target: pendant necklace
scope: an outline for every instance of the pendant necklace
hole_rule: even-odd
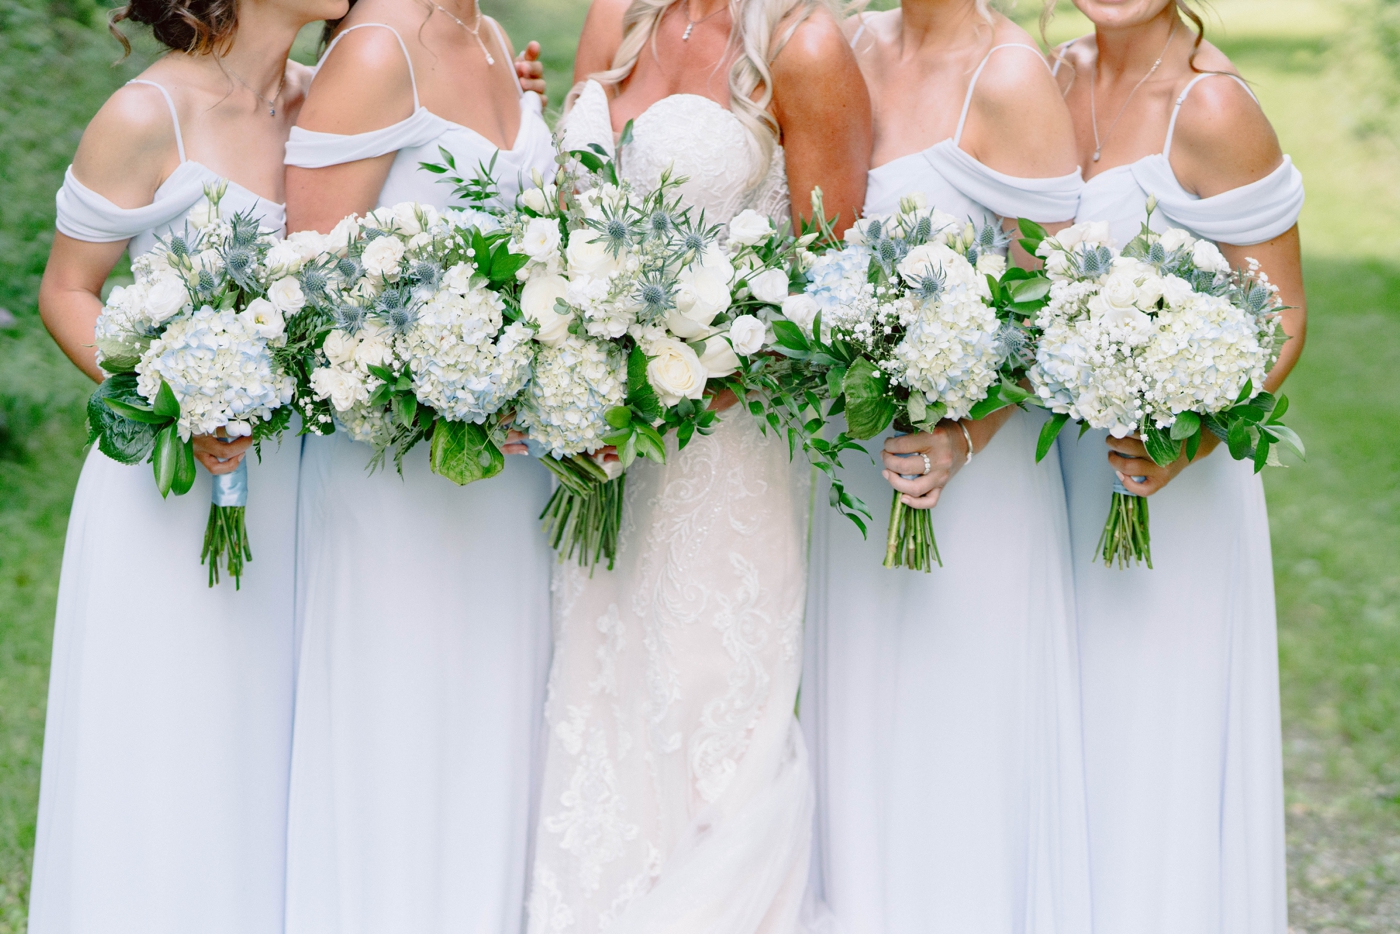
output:
[[[479,35],[479,31],[482,19],[482,14],[479,6],[477,6],[475,26],[469,26],[458,17],[438,4],[434,2],[433,6],[456,23],[474,37],[485,57],[486,62],[489,66],[495,64],[495,60]]]
[[[220,65],[264,105],[268,107],[269,117],[276,117],[276,102],[284,89],[286,74],[285,67],[279,82],[278,87],[271,101],[264,97],[250,85],[235,71],[224,63],[220,61]]]
[[[682,41],[688,41],[695,26],[708,20],[729,8],[727,5],[723,6],[711,13],[697,20],[692,20],[689,15],[690,7],[690,0],[686,0],[686,4],[683,13],[687,21],[687,25],[682,36]]]
[[[1101,142],[1099,135],[1096,112],[1095,93],[1098,71],[1098,60],[1096,54],[1091,84],[1091,119],[1096,147],[1091,160],[1096,163],[1100,160],[1102,149],[1113,133],[1136,92],[1159,68],[1176,34],[1180,24],[1179,20],[1174,26],[1161,53],[1146,74],[1137,83],[1130,92],[1114,121],[1104,135]]]

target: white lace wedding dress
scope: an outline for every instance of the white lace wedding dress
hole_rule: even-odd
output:
[[[810,849],[812,798],[805,748],[793,711],[800,673],[809,487],[805,463],[791,464],[785,444],[764,436],[742,407],[726,412],[717,431],[678,452],[672,440],[666,466],[639,461],[629,473],[617,566],[592,575],[567,562],[554,575],[555,652],[546,709],[549,733],[530,907],[531,933],[788,932],[794,930],[806,880]],[[640,185],[654,184],[666,166],[689,178],[680,192],[711,221],[726,222],[746,207],[785,217],[789,203],[781,152],[760,185],[748,184],[759,159],[757,143],[733,114],[708,98],[677,94],[657,102],[635,121],[634,142],[623,151],[622,173]],[[595,142],[610,150],[614,138],[603,88],[591,82],[568,117],[564,149]]]

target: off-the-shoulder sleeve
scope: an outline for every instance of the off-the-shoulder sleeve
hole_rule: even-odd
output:
[[[183,163],[161,187],[159,197],[151,204],[136,208],[121,208],[100,194],[89,189],[76,179],[70,166],[66,172],[64,182],[56,196],[56,226],[60,232],[75,239],[90,242],[114,242],[128,240],[141,233],[169,225],[184,215],[204,196],[204,182],[198,171],[184,169],[189,163]]]
[[[956,146],[943,145],[933,147],[924,154],[937,172],[951,185],[972,201],[985,207],[1000,217],[1011,218],[1023,217],[1039,222],[1054,222],[1072,220],[1077,215],[1083,182],[1080,171],[1054,178],[1025,178],[1004,174],[988,167]]]
[[[407,148],[425,145],[440,137],[445,130],[444,121],[426,109],[421,107],[409,117],[395,124],[365,133],[346,135],[319,132],[293,127],[286,145],[284,164],[302,168],[322,168],[381,156]]]
[[[1286,155],[1283,163],[1270,174],[1252,183],[1206,198],[1195,198],[1181,188],[1165,159],[1144,160],[1133,166],[1133,174],[1144,192],[1156,196],[1161,213],[1168,220],[1201,236],[1220,243],[1244,246],[1265,242],[1287,231],[1296,224],[1305,199],[1302,175]]]

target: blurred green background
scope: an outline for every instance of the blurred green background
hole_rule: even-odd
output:
[[[1400,0],[1218,0],[1206,11],[1210,35],[1251,82],[1309,185],[1302,223],[1311,316],[1309,347],[1286,390],[1295,403],[1289,419],[1309,442],[1308,463],[1267,473],[1278,594],[1287,781],[1292,929],[1310,934],[1400,931],[1400,443],[1400,402],[1384,388],[1400,366]],[[53,230],[53,197],[85,123],[114,88],[137,73],[154,51],[142,41],[130,61],[113,66],[120,49],[105,31],[105,7],[91,0],[0,0],[0,499],[0,934],[24,931],[36,807],[54,600],[68,509],[83,454],[83,402],[90,386],[51,344],[39,321],[34,299]],[[499,17],[520,48],[532,37],[543,42],[553,107],[568,90],[574,47],[586,0],[482,0],[486,11]],[[1063,4],[1048,32],[1055,42],[1090,31],[1071,6]],[[1008,11],[1033,28],[1039,4],[1024,0]],[[317,39],[308,28],[295,54],[310,61]]]

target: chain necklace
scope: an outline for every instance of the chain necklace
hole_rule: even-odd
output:
[[[682,36],[682,41],[688,41],[695,26],[700,24],[718,15],[728,9],[728,5],[723,6],[709,14],[697,20],[690,19],[690,0],[686,0],[685,7],[683,11],[687,24]]]
[[[221,61],[222,67],[230,74],[246,89],[251,93],[264,105],[268,107],[269,117],[276,117],[276,102],[284,89],[286,74],[285,66],[276,91],[271,101],[264,97],[241,77],[238,73]]]
[[[482,18],[482,14],[478,4],[476,11],[476,18],[474,26],[469,26],[461,19],[435,2],[433,6],[456,23],[467,32],[473,36],[482,51],[488,66],[494,65],[496,61],[479,35]]]
[[[1136,92],[1159,68],[1176,34],[1180,24],[1179,20],[1174,26],[1162,51],[1147,73],[1137,83],[1130,92],[1115,119],[1100,141],[1096,111],[1095,93],[1098,71],[1098,59],[1096,54],[1091,82],[1091,119],[1096,147],[1092,159],[1096,164],[1100,159],[1102,149],[1116,128]]]

